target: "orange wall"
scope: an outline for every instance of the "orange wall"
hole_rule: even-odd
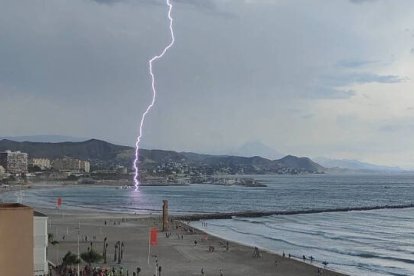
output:
[[[15,276],[33,276],[33,209],[29,207],[19,204],[0,204],[0,275]]]

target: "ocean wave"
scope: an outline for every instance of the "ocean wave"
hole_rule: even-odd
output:
[[[346,256],[351,256],[365,258],[374,258],[387,260],[406,263],[409,264],[414,264],[414,260],[404,258],[389,256],[384,256],[374,252],[367,252],[349,251],[345,249],[339,249],[331,247],[322,246],[322,244],[314,245],[308,245],[304,243],[297,243],[298,239],[293,240],[282,238],[278,238],[261,233],[254,233],[251,231],[243,231],[233,226],[225,224],[219,224],[209,223],[209,225],[224,228],[235,233],[244,235],[250,237],[250,239],[257,240],[259,239],[283,243],[295,248],[296,250],[300,249],[317,251],[321,251],[333,253]],[[401,250],[395,250],[397,252],[404,253],[410,253],[409,251]],[[344,239],[342,240],[347,242],[350,240]],[[389,249],[390,253],[394,250]],[[303,232],[303,234],[308,234],[307,232]],[[327,242],[323,244],[332,244]],[[367,246],[371,243],[366,243]]]
[[[358,228],[349,228],[349,233],[345,233],[343,224],[336,227],[332,228],[332,221],[330,221],[329,226],[331,231],[327,232],[327,228],[325,225],[321,225],[321,227],[314,227],[315,225],[310,222],[303,222],[299,218],[296,225],[286,224],[279,224],[279,217],[275,217],[275,220],[263,219],[253,219],[237,218],[233,220],[240,222],[244,222],[263,225],[264,227],[268,228],[270,233],[273,230],[284,232],[289,231],[290,233],[294,233],[307,235],[324,238],[330,240],[335,240],[347,242],[351,242],[357,244],[363,244],[367,245],[378,242],[382,242],[393,241],[391,240],[385,239],[380,235],[378,237],[374,237],[371,232],[367,234],[358,234],[364,231],[363,228],[366,229],[367,226],[362,227]],[[383,234],[387,234],[387,232],[378,232],[377,230],[376,234]]]
[[[358,254],[350,254],[350,255],[358,257],[367,258],[375,258],[384,260],[388,260],[400,262],[408,264],[414,264],[414,260],[410,259],[400,258],[388,256],[382,256],[377,254],[369,253],[362,253]]]

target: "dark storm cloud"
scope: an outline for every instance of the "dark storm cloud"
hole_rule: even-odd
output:
[[[367,3],[376,2],[379,0],[349,0],[351,3],[358,4]]]
[[[301,118],[306,119],[310,119],[314,117],[316,115],[313,113],[309,113],[302,115]]]
[[[251,140],[258,140],[289,153],[303,149],[306,154],[313,148],[326,149],[325,144],[329,144],[334,149],[339,135],[335,119],[344,106],[350,113],[365,110],[369,105],[349,106],[362,92],[380,102],[381,92],[361,90],[358,85],[367,83],[386,84],[389,93],[400,90],[393,86],[409,84],[401,68],[409,68],[388,61],[399,62],[400,53],[407,53],[407,43],[397,36],[390,41],[390,35],[406,28],[411,19],[412,4],[399,5],[392,9],[385,5],[351,5],[349,1],[303,0],[292,1],[250,0],[172,0],[175,5],[173,12],[176,43],[164,57],[154,65],[157,80],[158,96],[155,106],[147,118],[144,133],[143,145],[148,147],[213,152],[218,153]],[[133,145],[136,137],[138,120],[152,98],[148,70],[148,59],[160,52],[169,40],[167,10],[164,0],[70,0],[48,1],[46,6],[31,0],[2,0],[0,13],[0,118],[9,123],[0,124],[0,134],[8,135],[53,133],[72,136],[101,138]],[[322,123],[327,134],[322,137],[314,133]],[[363,114],[354,120],[356,126],[364,118]],[[360,135],[371,137],[368,128]],[[345,132],[343,140],[353,140]]]
[[[402,82],[404,79],[400,77],[393,75],[380,75],[369,73],[358,73],[336,72],[338,73],[322,77],[316,81],[317,85],[311,86],[307,88],[305,95],[310,99],[347,99],[356,95],[356,91],[341,88],[348,86],[357,84],[378,83],[385,83],[389,84]],[[346,63],[346,65],[341,67],[353,68],[362,66],[368,62],[360,62],[356,63],[354,62],[352,63]]]
[[[128,1],[126,0],[91,0],[100,4],[113,4]]]
[[[310,93],[310,98],[313,99],[347,99],[355,95],[355,91],[332,88],[326,87],[319,87],[321,88],[316,88],[312,90],[312,93]]]
[[[322,78],[323,82],[332,84],[335,87],[339,87],[356,84],[377,83],[388,83],[388,84],[401,82],[405,80],[404,78],[394,75],[379,75],[371,73],[338,73],[338,74],[326,76]]]
[[[396,134],[396,133],[400,134],[403,132],[414,132],[414,125],[411,120],[402,120],[404,121],[399,121],[387,124],[384,125],[379,127],[379,130],[382,132],[392,133]]]
[[[211,11],[218,11],[217,6],[215,2],[211,0],[171,0],[172,5],[178,4],[182,4],[193,7],[200,10]],[[166,1],[167,0],[140,0],[136,1],[132,0],[90,0],[101,4],[114,4],[124,2],[128,2],[132,4],[145,5],[153,5],[157,6],[164,5],[165,7]]]
[[[175,3],[179,3],[193,6],[201,9],[213,11],[217,10],[217,6],[215,2],[210,0],[171,0]]]
[[[365,73],[363,74],[354,74],[346,76],[344,81],[348,81],[350,83],[364,84],[365,83],[398,83],[403,81],[404,79],[398,76],[394,75],[380,75],[369,73]]]
[[[199,12],[203,12],[214,16],[232,19],[237,17],[237,16],[233,11],[225,10],[221,8],[220,9],[221,4],[220,1],[208,0],[172,0],[173,4],[178,4],[177,7],[180,7],[185,6]]]
[[[350,68],[359,68],[368,65],[370,65],[378,63],[378,61],[366,60],[342,60],[337,63],[338,68],[339,67]]]

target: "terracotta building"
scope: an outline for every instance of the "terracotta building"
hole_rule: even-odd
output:
[[[24,205],[16,203],[9,204],[0,204],[0,275],[15,276],[33,276],[34,267],[33,266],[34,254],[33,248],[34,244],[33,237],[33,209]]]

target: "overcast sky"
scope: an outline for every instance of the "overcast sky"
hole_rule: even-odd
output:
[[[146,119],[143,147],[214,153],[224,153],[249,141],[259,141],[282,152],[303,156],[357,159],[380,164],[414,168],[414,1],[407,0],[172,0],[176,44],[155,67],[159,93],[155,107]],[[151,99],[150,81],[147,69],[147,59],[159,53],[169,41],[167,7],[162,0],[0,0],[0,135],[58,134],[79,137],[91,137],[132,145],[136,139],[139,118]]]

